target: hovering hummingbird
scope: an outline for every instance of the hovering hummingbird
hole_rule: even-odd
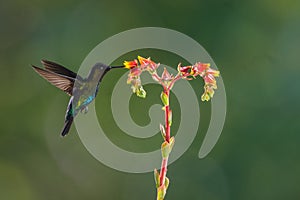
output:
[[[117,68],[123,68],[126,66],[108,66],[101,63],[97,63],[93,66],[88,75],[87,78],[83,78],[79,75],[64,67],[63,66],[53,62],[45,60],[41,60],[41,62],[45,68],[45,69],[40,68],[32,65],[33,69],[41,76],[53,85],[60,89],[66,93],[71,97],[67,109],[65,116],[65,123],[60,135],[64,136],[67,135],[69,131],[75,116],[77,115],[79,111],[87,113],[88,109],[88,106],[95,98],[98,92],[99,85],[103,77],[109,70]]]

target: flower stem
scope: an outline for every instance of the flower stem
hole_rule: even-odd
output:
[[[170,110],[169,105],[166,105],[165,108],[165,123],[166,137],[165,139],[169,144],[170,140],[170,129],[169,118]],[[169,99],[169,91],[166,91],[167,99]]]
[[[160,174],[159,178],[160,180],[160,188],[164,190],[166,190],[165,185],[167,171],[168,159],[169,156],[162,158]],[[170,108],[168,103],[164,108],[165,112],[165,142],[170,143],[170,120],[169,122]],[[165,88],[164,92],[167,96],[168,101],[169,99],[170,90]],[[158,198],[159,200],[159,197]]]
[[[163,158],[162,161],[161,165],[160,178],[160,186],[164,185],[165,184],[165,180],[167,172],[168,158],[167,156],[167,158]]]

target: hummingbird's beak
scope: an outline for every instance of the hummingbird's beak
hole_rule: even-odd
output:
[[[125,66],[123,65],[121,66],[110,66],[110,69],[121,68],[125,68]]]

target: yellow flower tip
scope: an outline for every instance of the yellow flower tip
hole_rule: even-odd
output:
[[[214,94],[214,90],[212,89],[210,89],[207,91],[211,99],[212,97],[213,99]]]
[[[202,63],[200,64],[206,68],[206,69],[210,68],[211,64],[209,63]]]
[[[193,68],[191,68],[190,73],[191,76],[195,74],[195,72]]]
[[[141,56],[138,56],[138,60],[141,65],[145,60],[147,60],[147,59]],[[148,58],[149,60],[151,59],[149,58]]]
[[[124,64],[124,68],[129,69],[131,69],[137,66],[137,61],[135,60],[133,61],[124,61],[123,66]]]
[[[179,73],[181,68],[181,63],[178,63],[177,69]]]
[[[123,62],[124,68],[129,69],[130,69],[130,62],[129,61],[125,61]]]
[[[201,97],[201,100],[204,101],[209,101],[210,99],[210,97],[208,93],[204,93]]]
[[[215,77],[219,77],[220,76],[220,72],[217,70],[210,69],[207,71]]]
[[[146,92],[141,85],[140,87],[136,88],[136,91],[135,92],[138,97],[145,98],[146,96]]]

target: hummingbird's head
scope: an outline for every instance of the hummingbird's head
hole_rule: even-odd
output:
[[[96,63],[92,68],[89,73],[88,78],[90,80],[94,80],[101,81],[102,77],[104,76],[106,72],[110,70],[110,67],[102,63]]]
[[[124,68],[124,66],[109,66],[102,63],[96,63],[92,68],[90,71],[89,76],[88,74],[88,79],[91,80],[98,81],[98,82],[102,80],[103,77],[106,73],[107,72],[112,69],[120,68]]]
[[[106,71],[110,69],[110,66],[106,65],[102,63],[96,63],[92,68],[90,73],[93,73],[102,72]]]

